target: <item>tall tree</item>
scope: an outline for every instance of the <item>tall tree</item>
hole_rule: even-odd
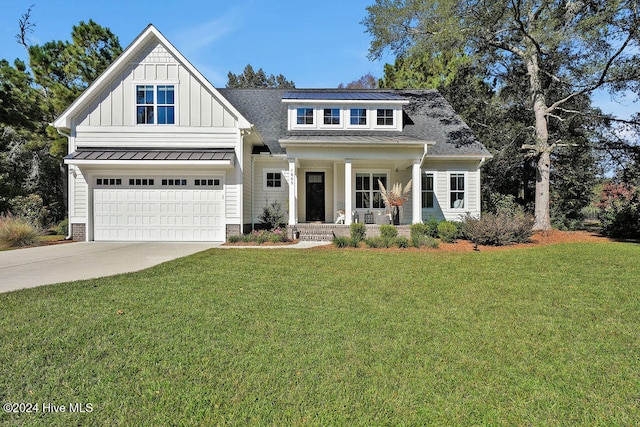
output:
[[[638,28],[640,23],[638,0],[509,0],[505,2],[493,0],[376,0],[375,4],[367,8],[368,14],[363,23],[373,38],[370,48],[370,56],[377,59],[387,48],[402,56],[408,52],[425,52],[430,55],[461,50],[493,71],[500,82],[523,69],[527,73],[526,85],[528,92],[527,108],[533,118],[533,141],[520,147],[530,152],[536,163],[535,228],[544,230],[551,229],[550,206],[550,178],[552,154],[564,142],[550,139],[549,127],[552,121],[564,122],[580,112],[569,107],[574,98],[590,95],[595,89],[607,89],[613,92],[626,89],[640,78],[640,57]]]
[[[30,45],[29,37],[36,29],[31,20],[32,7],[19,18],[16,41],[27,49],[29,56],[29,69],[22,61],[17,61],[12,65],[0,59],[0,210],[6,210],[12,198],[32,193],[39,194],[56,219],[61,219],[65,215],[66,172],[61,158],[67,153],[67,139],[61,136],[48,124],[68,106],[122,51],[117,37],[108,29],[102,27],[91,20],[87,23],[81,22],[72,28],[71,41],[53,41],[39,45]]]
[[[228,74],[228,81],[226,85],[227,88],[278,88],[291,89],[295,88],[294,82],[286,79],[284,75],[280,74],[276,76],[272,74],[268,76],[266,74],[261,68],[256,72],[249,63],[245,68],[242,74],[237,75],[230,72]]]
[[[16,60],[13,66],[5,60],[0,60],[0,214],[9,209],[11,199],[17,196],[23,195],[33,190],[32,170],[38,167],[38,161],[42,153],[42,132],[45,125],[42,120],[42,114],[39,94],[33,85],[33,80],[22,61]]]
[[[81,21],[78,25],[73,26],[71,35],[72,41],[52,41],[39,45],[33,45],[28,47],[30,66],[34,74],[35,81],[42,91],[47,102],[47,112],[52,119],[62,113],[115,59],[122,51],[118,38],[107,28],[101,26],[90,19],[88,23]]]
[[[346,84],[341,83],[338,85],[338,89],[377,89],[378,85],[377,79],[371,73],[367,73],[358,79],[351,82],[345,85]]]

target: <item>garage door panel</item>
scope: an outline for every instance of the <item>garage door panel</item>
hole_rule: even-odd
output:
[[[94,240],[105,240],[156,241],[162,240],[173,241],[223,241],[225,237],[224,206],[223,190],[205,190],[101,189],[94,189]]]

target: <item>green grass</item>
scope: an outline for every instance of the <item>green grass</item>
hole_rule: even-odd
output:
[[[0,294],[0,402],[92,403],[94,410],[88,414],[0,414],[0,423],[7,425],[468,425],[637,425],[640,420],[640,250],[639,244],[607,243],[560,245],[528,249],[463,254],[337,250],[212,250],[132,274]]]

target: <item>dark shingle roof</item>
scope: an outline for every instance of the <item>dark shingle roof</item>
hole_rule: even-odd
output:
[[[402,101],[403,98],[392,92],[352,90],[347,91],[343,90],[302,90],[300,91],[290,91],[284,94],[282,99],[295,100],[370,100],[393,101]]]
[[[265,144],[273,154],[281,154],[285,151],[278,141],[282,139],[301,136],[356,137],[376,137],[407,138],[435,142],[429,149],[428,156],[490,156],[489,152],[477,139],[471,130],[437,90],[410,90],[342,91],[334,89],[296,89],[295,93],[319,97],[305,99],[320,99],[337,94],[378,94],[383,98],[409,101],[408,105],[403,105],[403,132],[390,132],[345,130],[317,131],[288,131],[287,126],[287,104],[282,101],[283,97],[294,92],[290,89],[217,89],[259,131]]]

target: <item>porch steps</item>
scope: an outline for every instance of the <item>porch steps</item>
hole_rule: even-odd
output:
[[[296,228],[299,235],[299,240],[304,241],[332,241],[334,236],[340,236],[344,235],[348,236],[350,232],[349,226],[340,224],[298,224]]]

